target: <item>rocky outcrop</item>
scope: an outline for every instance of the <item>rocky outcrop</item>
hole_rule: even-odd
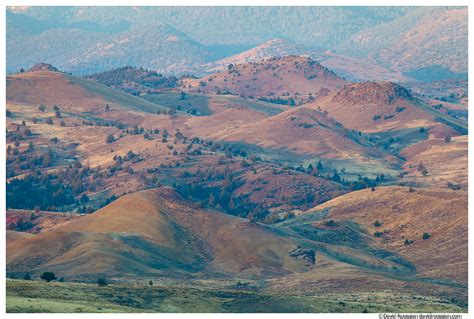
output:
[[[339,90],[332,100],[335,102],[342,102],[348,104],[373,104],[390,105],[400,99],[409,100],[413,98],[409,90],[397,84],[390,82],[365,82],[361,83],[357,83],[346,86]]]
[[[316,258],[316,254],[314,250],[307,248],[302,248],[298,247],[295,249],[291,250],[288,254],[289,256],[294,258],[297,259],[302,259],[307,261],[311,263],[311,264],[315,264]]]
[[[36,64],[28,70],[28,72],[32,72],[45,71],[59,72],[59,70],[57,68],[50,64],[46,63],[38,63]]]

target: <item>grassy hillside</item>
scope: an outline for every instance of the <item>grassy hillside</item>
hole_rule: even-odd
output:
[[[106,86],[97,82],[76,77],[71,76],[63,73],[46,71],[38,71],[13,75],[7,77],[7,98],[10,103],[27,104],[37,107],[42,103],[48,106],[57,105],[64,108],[71,107],[71,111],[78,113],[81,111],[94,112],[103,112],[105,104],[109,103],[113,106],[119,107],[123,109],[136,110],[144,112],[155,113],[159,110],[162,111],[169,109],[140,98]]]
[[[330,220],[335,224],[328,229],[338,231],[354,229],[351,223],[358,223],[364,230],[365,234],[375,246],[398,253],[416,266],[417,277],[426,278],[437,278],[457,282],[463,285],[467,284],[467,216],[466,212],[467,204],[467,199],[464,192],[442,189],[421,189],[411,190],[406,187],[378,187],[373,191],[368,189],[347,194],[327,202],[309,211],[310,215],[302,214],[301,218],[308,218],[318,212],[326,212],[320,222],[304,222],[309,227],[320,227]],[[340,235],[333,238],[335,244],[344,244],[336,241],[345,240]],[[424,238],[425,232],[428,237]]]
[[[76,77],[69,77],[71,83],[79,85],[88,91],[96,94],[102,97],[106,101],[108,101],[119,104],[127,108],[141,111],[151,113],[155,113],[159,111],[163,112],[164,111],[169,109],[155,103],[151,103],[143,99],[136,97],[132,95],[126,94],[116,89],[111,88],[99,83],[92,81],[83,79]]]

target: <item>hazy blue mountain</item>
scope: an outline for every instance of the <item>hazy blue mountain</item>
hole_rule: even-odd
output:
[[[140,66],[166,73],[182,74],[202,69],[199,65],[212,62],[244,51],[275,38],[282,38],[313,50],[335,49],[349,56],[363,56],[369,52],[382,50],[398,41],[421,21],[427,18],[436,19],[436,15],[449,10],[449,8],[375,7],[32,7],[28,8],[8,8],[7,13],[7,72],[14,72],[23,67],[27,68],[39,61],[51,63],[64,70],[79,74],[91,73],[128,65]],[[369,43],[359,40],[368,34],[372,35]],[[438,64],[450,68],[449,59]],[[417,62],[416,68],[430,66]]]

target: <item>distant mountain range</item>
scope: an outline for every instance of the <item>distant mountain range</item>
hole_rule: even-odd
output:
[[[128,65],[145,68],[168,74],[180,75],[190,73],[200,75],[214,71],[230,63],[251,62],[264,58],[294,54],[310,55],[314,57],[322,57],[327,49],[333,52],[328,67],[351,79],[373,80],[373,74],[360,74],[361,69],[353,69],[347,61],[358,61],[364,56],[364,67],[368,63],[387,72],[375,72],[383,77],[377,80],[395,80],[387,75],[395,74],[398,79],[408,78],[425,81],[464,77],[467,73],[467,8],[431,7],[205,7],[9,7],[7,11],[7,73],[17,72],[22,67],[26,69],[41,61],[53,64],[62,70],[79,75],[90,74]]]

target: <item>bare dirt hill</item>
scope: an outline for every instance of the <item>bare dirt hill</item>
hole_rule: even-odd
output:
[[[66,276],[103,273],[125,275],[167,272],[180,273],[203,271],[230,273],[255,274],[266,276],[304,270],[308,262],[291,257],[287,253],[296,247],[296,242],[281,236],[262,226],[252,224],[245,220],[216,212],[199,209],[182,200],[178,194],[168,188],[162,188],[127,195],[93,214],[70,222],[63,226],[33,237],[15,240],[7,245],[8,255],[7,268],[11,271],[34,271],[51,270]]]

